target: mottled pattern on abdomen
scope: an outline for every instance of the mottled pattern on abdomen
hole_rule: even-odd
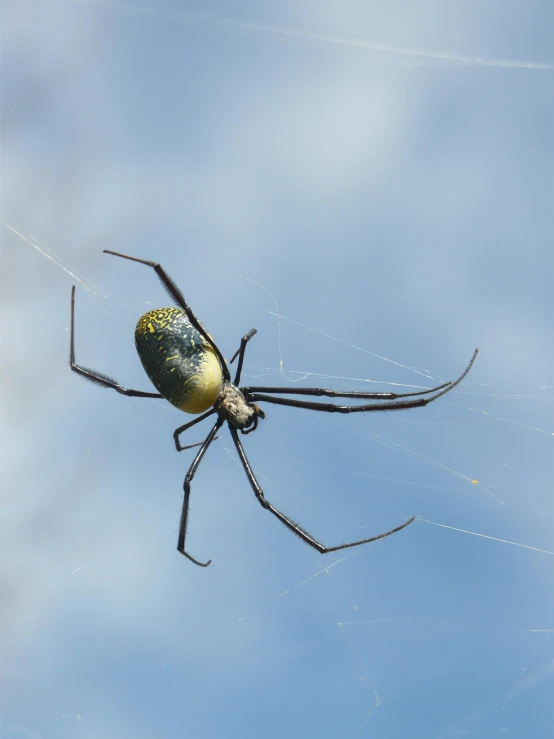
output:
[[[178,308],[165,308],[151,311],[143,315],[137,323],[135,334],[136,348],[145,370],[157,390],[171,403],[183,411],[194,414],[202,413],[214,404],[221,388],[223,379],[221,365],[212,348],[192,325],[183,310]]]

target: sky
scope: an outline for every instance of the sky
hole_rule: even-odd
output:
[[[554,12],[549,2],[328,1],[192,3],[174,0],[31,0],[4,4],[1,193],[2,410],[0,552],[1,675],[0,736],[4,739],[147,739],[176,736],[210,739],[274,737],[451,739],[546,738],[554,734],[554,626],[553,371]],[[249,328],[259,329],[246,351],[243,384],[409,392],[451,380],[460,375],[477,346],[480,354],[464,383],[425,409],[340,416],[265,405],[267,417],[243,444],[268,499],[329,546],[377,534],[416,516],[409,528],[376,543],[322,556],[295,537],[258,505],[224,428],[194,478],[187,546],[196,558],[214,560],[207,570],[195,566],[176,552],[183,480],[194,452],[175,453],[172,430],[192,419],[163,401],[127,398],[86,382],[68,369],[70,291],[76,285],[76,361],[115,377],[125,387],[152,391],[134,348],[133,327],[144,312],[169,302],[151,269],[102,254],[104,248],[160,262],[175,281],[228,360]],[[208,421],[188,431],[187,443],[199,442],[210,428]]]

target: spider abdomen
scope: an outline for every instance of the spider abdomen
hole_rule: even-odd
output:
[[[137,350],[145,371],[156,388],[168,401],[181,410],[193,414],[203,413],[214,404],[219,394],[223,382],[222,367],[213,349],[190,322],[184,310],[177,308],[164,308],[150,311],[142,316],[138,321],[135,332],[135,341]]]

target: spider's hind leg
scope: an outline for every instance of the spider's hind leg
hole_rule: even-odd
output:
[[[213,349],[221,365],[223,375],[225,380],[230,380],[230,374],[226,363],[218,347],[198,320],[192,310],[188,305],[183,294],[176,284],[159,263],[134,257],[109,250],[104,250],[105,253],[152,267],[168,293],[185,312],[190,322],[193,326]]]
[[[92,383],[115,390],[119,393],[128,397],[163,398],[162,394],[156,393],[152,393],[125,388],[119,384],[116,380],[103,373],[78,365],[75,359],[75,321],[74,317],[75,309],[75,286],[73,285],[71,293],[71,318],[70,341],[70,355],[69,357],[70,369]]]

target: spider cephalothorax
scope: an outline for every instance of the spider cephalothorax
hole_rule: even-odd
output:
[[[259,406],[252,403],[248,403],[240,389],[230,382],[224,381],[214,406],[219,416],[230,423],[234,428],[238,429],[243,433],[249,433],[257,428],[258,418],[265,418],[265,414]]]
[[[259,418],[265,418],[265,413],[256,403],[264,402],[316,411],[346,413],[395,410],[423,407],[451,390],[462,381],[470,370],[477,355],[475,351],[467,367],[457,380],[429,389],[406,393],[339,391],[322,388],[276,387],[239,387],[246,345],[256,332],[255,328],[242,337],[240,347],[228,364],[238,358],[236,373],[232,382],[229,368],[218,347],[188,306],[182,293],[158,263],[104,250],[109,254],[150,266],[155,270],[164,287],[179,307],[156,309],[139,318],[135,334],[136,347],[145,370],[159,393],[152,393],[127,389],[108,376],[76,364],[74,345],[74,316],[75,286],[72,290],[71,314],[70,368],[90,381],[131,397],[164,398],[181,410],[190,414],[203,414],[173,431],[177,451],[200,446],[185,476],[183,504],[177,549],[197,565],[206,566],[212,561],[200,562],[185,550],[185,543],[192,479],[204,455],[222,425],[226,422],[248,480],[259,502],[295,534],[322,554],[356,546],[386,537],[408,526],[416,517],[410,518],[398,526],[375,536],[328,548],[276,508],[266,499],[247,458],[238,433],[247,434],[256,430]],[[179,435],[214,414],[218,417],[204,441],[199,444],[180,446]],[[283,397],[279,395],[297,395],[378,401],[356,405],[344,405]]]

